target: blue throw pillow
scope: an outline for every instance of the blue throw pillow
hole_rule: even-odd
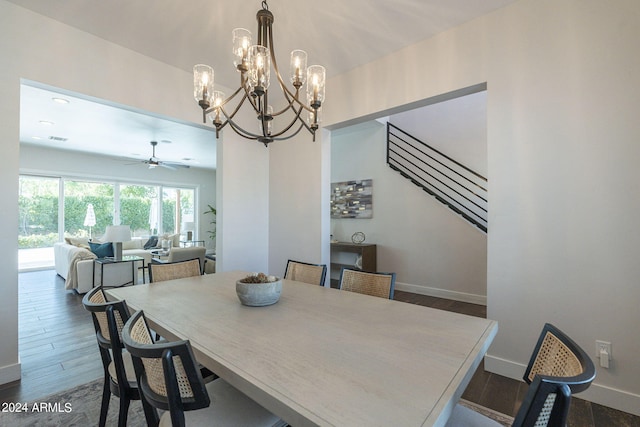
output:
[[[113,257],[114,255],[113,246],[111,242],[103,243],[102,244],[98,243],[89,242],[89,245],[92,252],[99,258]]]

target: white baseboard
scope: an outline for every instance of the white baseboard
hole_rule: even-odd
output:
[[[598,384],[596,376],[596,381],[585,391],[575,395],[575,397],[602,405],[635,415],[640,416],[640,395]],[[485,370],[500,375],[517,380],[521,380],[526,368],[524,365],[496,357],[488,354],[485,358],[484,363]]]
[[[396,282],[395,285],[395,289],[408,292],[424,295],[470,303],[482,305],[487,305],[487,299],[486,295],[480,295],[465,293],[418,285]]]
[[[5,384],[16,381],[21,379],[21,365],[18,361],[18,363],[12,365],[8,365],[0,368],[0,385]]]

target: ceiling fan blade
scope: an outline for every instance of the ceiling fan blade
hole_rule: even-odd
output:
[[[160,163],[171,166],[175,168],[190,168],[190,166],[182,163],[176,162],[160,162]]]
[[[177,168],[172,165],[168,164],[164,162],[158,162],[158,165],[165,168],[172,170],[177,170],[175,169]]]
[[[178,168],[188,168],[191,166],[176,162],[166,162],[159,160],[156,156],[155,149],[158,144],[157,141],[151,141],[150,143],[152,147],[152,157],[147,160],[140,161],[141,163],[149,165],[149,170],[159,166],[167,169],[174,170]]]

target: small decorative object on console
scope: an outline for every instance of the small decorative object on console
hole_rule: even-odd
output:
[[[355,244],[360,244],[364,242],[366,238],[365,234],[362,232],[355,232],[352,236],[352,242]]]
[[[247,306],[265,306],[274,304],[279,300],[282,288],[282,282],[280,278],[262,273],[254,273],[236,282],[236,292],[241,303]]]

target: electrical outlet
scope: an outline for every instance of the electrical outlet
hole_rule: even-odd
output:
[[[607,353],[608,355],[608,360],[612,360],[612,355],[611,348],[612,346],[610,342],[603,341],[597,340],[596,343],[596,358],[600,358],[603,351]],[[605,362],[601,360],[601,363]]]

